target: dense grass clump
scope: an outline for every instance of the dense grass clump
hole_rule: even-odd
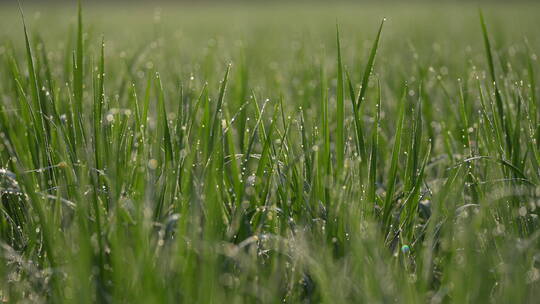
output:
[[[174,20],[168,7],[149,17],[145,8],[116,15],[101,8],[89,8],[87,19],[79,6],[76,20],[60,20],[49,28],[41,27],[38,15],[5,18],[17,25],[18,35],[5,26],[0,45],[0,302],[245,303],[261,302],[388,303],[456,302],[532,303],[540,297],[540,113],[536,80],[538,39],[537,6],[495,6],[480,15],[464,4],[441,10],[417,7],[367,7],[366,20],[358,21],[360,8],[351,4],[331,12],[317,6],[306,11],[282,4],[271,16],[260,7],[215,11],[199,7]]]

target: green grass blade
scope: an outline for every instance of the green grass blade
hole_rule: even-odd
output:
[[[344,130],[344,91],[343,70],[341,54],[340,38],[339,33],[339,28],[336,24],[336,33],[337,55],[337,77],[336,100],[336,121],[337,125],[336,130],[336,160],[337,164],[336,168],[336,172],[339,176],[344,164],[345,139]]]
[[[209,141],[209,148],[210,154],[213,150],[213,147],[215,138],[217,133],[216,133],[219,127],[222,108],[223,103],[227,84],[228,77],[230,70],[231,65],[228,65],[226,69],[225,74],[222,81],[220,86],[219,93],[216,106],[214,112],[213,118],[212,120]]]
[[[394,138],[394,144],[392,150],[391,163],[389,171],[389,175],[388,180],[387,189],[382,212],[382,221],[387,233],[390,226],[389,222],[393,208],[392,201],[393,203],[394,197],[395,189],[397,181],[398,169],[398,164],[401,151],[401,146],[403,135],[403,129],[405,118],[405,99],[406,89],[404,95],[401,99],[399,103],[397,126],[396,132]]]
[[[356,108],[359,109],[365,97],[367,91],[369,79],[372,73],[376,55],[377,53],[380,38],[382,31],[383,26],[386,19],[384,18],[381,22],[375,39],[372,46],[369,56],[369,58],[364,71],[361,85],[360,92],[356,101]]]

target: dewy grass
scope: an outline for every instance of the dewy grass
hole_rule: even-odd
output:
[[[275,13],[303,29],[297,33],[259,8],[196,8],[176,19],[172,9],[155,10],[153,19],[131,7],[129,17],[112,13],[118,6],[79,8],[71,25],[40,27],[38,17],[23,17],[18,36],[0,29],[0,300],[4,302],[252,303],[464,302],[533,303],[540,295],[540,186],[540,131],[536,82],[538,38],[537,5],[495,5],[482,15],[445,13],[419,3],[409,10],[387,6],[367,9],[374,17],[359,18],[359,7],[349,4],[329,12],[322,6],[299,11],[296,6],[281,4]],[[45,10],[41,17],[50,21],[56,13]],[[118,35],[124,27],[138,35]],[[465,3],[453,8],[470,11]],[[222,26],[237,19],[236,27]]]

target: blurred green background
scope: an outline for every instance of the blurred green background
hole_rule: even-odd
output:
[[[419,60],[421,64],[437,64],[444,61],[450,75],[460,75],[470,60],[484,60],[478,11],[482,7],[492,33],[495,49],[506,50],[516,48],[510,54],[524,48],[524,38],[535,51],[539,42],[538,35],[540,4],[533,1],[522,1],[509,3],[497,1],[483,1],[472,3],[461,1],[359,1],[332,2],[312,1],[277,2],[263,1],[240,2],[234,1],[151,1],[119,2],[83,1],[87,44],[90,49],[98,49],[102,34],[107,45],[106,54],[113,63],[117,57],[129,58],[136,56],[147,64],[160,68],[175,66],[174,72],[186,75],[196,74],[207,80],[214,80],[214,74],[204,70],[204,62],[210,60],[224,64],[235,61],[241,53],[256,70],[253,76],[264,75],[266,80],[269,72],[288,70],[305,52],[308,60],[319,61],[326,57],[334,58],[336,22],[341,27],[343,50],[346,64],[350,66],[362,61],[376,28],[383,17],[387,17],[379,59],[392,65],[392,72],[408,74],[414,65],[398,63]],[[66,46],[73,37],[76,17],[76,1],[29,2],[25,1],[23,5],[30,33],[38,33],[47,44],[47,50],[57,53],[58,60],[64,55]],[[0,5],[0,45],[11,44],[16,49],[23,47],[22,23],[14,0]],[[386,68],[383,63],[378,70],[383,73]]]

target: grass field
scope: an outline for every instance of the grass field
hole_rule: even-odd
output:
[[[462,3],[304,4],[127,4],[87,4],[23,5],[25,25],[16,5],[0,4],[0,302],[104,303],[534,303],[540,296],[540,119],[538,78],[540,41],[540,4],[525,2],[508,4],[486,1],[479,5]]]

